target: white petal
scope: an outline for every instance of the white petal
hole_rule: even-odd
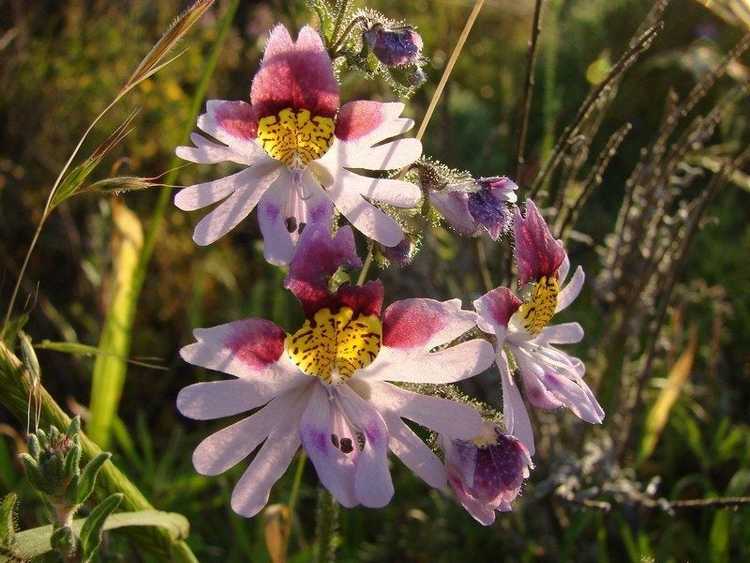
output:
[[[447,484],[445,467],[432,451],[401,419],[397,414],[389,411],[384,411],[383,416],[388,428],[389,436],[389,446],[392,452],[413,472],[431,486],[443,490]]]
[[[353,142],[340,140],[337,137],[325,157],[318,161],[331,171],[342,168],[356,168],[370,170],[387,170],[398,169],[408,165],[415,161],[422,155],[422,145],[419,140],[412,138],[405,138],[374,146],[364,143],[359,140]]]
[[[251,410],[265,404],[279,394],[279,388],[275,386],[263,385],[256,380],[234,379],[218,381],[197,383],[184,388],[179,393],[177,399],[177,408],[184,416],[197,420],[208,420],[230,416]]]
[[[184,211],[191,211],[203,208],[216,203],[227,197],[244,186],[247,181],[253,177],[249,169],[245,169],[241,171],[226,177],[211,181],[194,185],[184,188],[177,193],[174,200],[175,206]]]
[[[368,199],[379,201],[398,207],[406,208],[415,206],[421,200],[421,192],[418,186],[409,182],[398,180],[372,178],[353,173],[346,170],[340,170],[335,181],[344,184],[346,190],[355,190]]]
[[[585,275],[581,266],[578,266],[574,274],[567,285],[561,290],[558,296],[555,313],[558,313],[566,308],[577,298],[581,291],[585,280]]]
[[[471,439],[475,437],[481,432],[483,423],[481,416],[476,410],[465,404],[441,398],[423,395],[402,389],[388,383],[374,382],[370,384],[372,389],[370,400],[382,412],[388,411],[413,421],[436,432],[443,433],[458,439]]]
[[[584,335],[583,327],[578,322],[572,322],[546,326],[541,332],[532,342],[536,344],[544,345],[549,344],[573,344],[581,341]]]
[[[433,353],[414,351],[404,351],[383,347],[372,364],[360,372],[361,376],[374,381],[383,381],[444,384],[457,382],[485,371],[494,361],[494,352],[492,347],[487,341],[476,339]]]
[[[193,453],[193,463],[196,470],[203,475],[218,475],[229,469],[247,457],[269,434],[279,423],[287,419],[290,409],[299,397],[299,393],[291,392],[275,399],[256,413],[236,423],[213,434],[202,441]]]
[[[263,195],[277,177],[278,167],[270,169],[259,166],[245,169],[246,175],[238,179],[236,191],[216,208],[206,215],[194,229],[193,240],[201,246],[209,245],[229,232],[251,213]]]
[[[288,412],[285,418],[271,433],[234,489],[231,498],[232,509],[237,513],[246,517],[252,517],[262,510],[268,501],[271,488],[286,471],[300,445],[298,430],[299,418],[301,411],[301,404],[296,412]]]
[[[507,432],[520,440],[527,448],[531,457],[535,453],[533,430],[529,416],[518,387],[512,378],[505,353],[501,352],[498,356],[497,363],[501,378],[503,398],[503,418]]]
[[[394,490],[388,465],[387,455],[388,449],[388,432],[386,425],[378,411],[371,404],[360,397],[347,385],[342,385],[339,389],[342,407],[352,424],[357,427],[364,436],[364,446],[356,462],[354,487],[357,500],[364,506],[375,508],[379,508],[388,504],[393,496]]]

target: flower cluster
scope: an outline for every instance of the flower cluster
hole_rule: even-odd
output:
[[[584,277],[580,266],[563,288],[569,268],[568,257],[531,201],[525,203],[525,216],[517,206],[516,183],[504,176],[481,178],[443,173],[448,169],[421,157],[421,142],[401,136],[413,127],[401,103],[352,101],[340,106],[339,87],[329,49],[315,29],[303,27],[295,42],[282,24],[271,31],[260,67],[251,84],[249,102],[211,100],[197,124],[205,135],[193,134],[191,147],[178,147],[177,155],[195,163],[235,162],[243,169],[225,178],[186,187],[174,199],[179,209],[194,210],[217,204],[195,227],[195,243],[208,245],[229,232],[256,208],[267,261],[289,267],[284,286],[298,299],[305,321],[290,333],[267,319],[250,318],[194,331],[195,341],[181,349],[181,358],[192,364],[228,374],[233,378],[187,385],[179,394],[176,407],[188,418],[207,420],[248,413],[245,417],[202,441],[193,454],[195,470],[205,475],[221,474],[256,452],[232,494],[232,508],[241,515],[253,517],[267,504],[272,486],[282,476],[300,447],[307,453],[321,482],[343,506],[383,507],[395,494],[388,463],[389,450],[430,486],[449,492],[482,524],[492,524],[496,510],[509,511],[532,467],[533,434],[519,386],[522,379],[528,403],[546,409],[566,406],[585,421],[600,422],[604,414],[583,379],[583,363],[553,346],[580,341],[584,333],[577,323],[549,325],[552,316],[569,305],[580,292]],[[461,300],[405,299],[383,307],[385,291],[381,281],[333,286],[338,270],[364,267],[356,248],[356,232],[399,257],[410,250],[397,210],[435,210],[462,235],[498,237],[513,234],[521,297],[507,288],[497,288],[474,301],[474,311],[462,309]],[[485,419],[473,404],[432,394],[429,389],[454,384],[486,371],[494,364],[498,366],[503,396],[503,421]],[[395,30],[372,25],[364,32],[367,45],[384,64],[403,65],[421,53],[422,41],[411,27]],[[410,425],[424,426],[436,438],[430,447]]]

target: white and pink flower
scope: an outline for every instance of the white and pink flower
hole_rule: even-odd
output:
[[[402,419],[406,419],[457,439],[472,439],[484,426],[480,415],[468,405],[416,393],[393,383],[454,383],[487,369],[495,358],[491,345],[480,338],[432,351],[451,342],[476,325],[476,313],[462,310],[459,300],[407,299],[393,303],[381,314],[383,287],[378,281],[361,286],[342,285],[334,294],[327,290],[330,276],[341,265],[360,266],[351,229],[344,226],[332,239],[327,227],[308,227],[302,235],[285,284],[301,300],[307,320],[299,330],[289,335],[269,320],[247,319],[193,332],[197,341],[181,349],[181,356],[190,363],[233,375],[235,379],[193,384],[181,390],[176,402],[181,413],[193,419],[208,420],[256,410],[249,416],[205,439],[194,452],[193,461],[198,472],[208,475],[221,474],[259,449],[233,492],[231,503],[237,513],[249,517],[258,513],[267,502],[272,485],[283,475],[300,445],[304,447],[323,484],[343,506],[381,507],[388,503],[394,493],[386,455],[389,449],[431,486],[444,489],[447,477],[443,464]]]
[[[331,225],[334,207],[358,230],[387,247],[397,246],[404,237],[400,225],[375,205],[373,201],[404,208],[416,206],[422,196],[417,185],[398,180],[368,177],[350,171],[356,169],[379,171],[402,168],[421,156],[421,142],[412,138],[393,138],[411,129],[414,121],[400,117],[404,104],[354,100],[339,108],[339,86],[335,78],[330,58],[317,32],[305,25],[295,43],[282,24],[272,30],[259,70],[251,83],[250,102],[208,100],[206,113],[200,116],[197,126],[211,138],[193,134],[193,147],[178,147],[177,156],[198,163],[232,162],[245,166],[242,170],[227,177],[183,188],[175,198],[176,207],[188,211],[219,204],[197,224],[192,238],[200,245],[209,245],[234,228],[257,207],[260,227],[265,243],[265,256],[270,263],[289,264],[300,233],[306,225],[318,224]]]
[[[582,268],[578,267],[568,283],[563,286],[569,273],[570,263],[561,243],[554,239],[541,215],[532,201],[527,200],[525,217],[518,210],[514,221],[515,251],[520,283],[526,285],[526,299],[522,300],[509,288],[497,287],[473,302],[480,319],[478,326],[484,332],[495,335],[496,364],[500,373],[503,396],[503,415],[507,431],[520,439],[533,456],[534,450],[534,439],[532,426],[516,380],[511,372],[507,352],[511,353],[524,384],[527,400],[535,407],[545,409],[567,408],[580,418],[590,423],[602,423],[604,412],[584,379],[585,365],[581,360],[558,349],[555,345],[577,343],[584,337],[583,329],[579,323],[571,322],[554,325],[548,324],[553,316],[567,308],[580,294],[585,278]]]

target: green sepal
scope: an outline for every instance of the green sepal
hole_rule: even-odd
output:
[[[80,431],[81,427],[80,417],[76,415],[71,421],[65,433],[68,438],[73,439],[77,436]]]
[[[80,536],[82,561],[86,563],[90,562],[98,549],[101,543],[103,527],[106,520],[112,512],[118,508],[123,498],[123,493],[114,493],[103,500],[100,504],[95,507],[86,519],[81,529]]]
[[[80,474],[78,490],[76,498],[76,504],[83,504],[93,491],[98,473],[105,462],[110,459],[111,454],[107,452],[102,452],[88,462]]]

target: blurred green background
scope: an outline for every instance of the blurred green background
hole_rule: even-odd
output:
[[[191,330],[249,316],[267,317],[292,331],[303,318],[295,300],[280,287],[284,272],[265,263],[254,217],[209,248],[196,248],[189,235],[202,213],[183,213],[169,206],[137,308],[130,356],[166,366],[164,371],[129,364],[113,443],[114,461],[158,508],[183,513],[192,523],[189,543],[201,561],[267,561],[262,517],[247,521],[232,513],[228,498],[243,466],[211,479],[195,474],[189,458],[197,442],[227,422],[197,423],[179,416],[173,403],[179,388],[214,375],[183,364],[176,351],[191,340]],[[609,415],[602,430],[585,428],[564,411],[539,415],[540,452],[537,467],[512,513],[500,515],[493,527],[483,529],[449,498],[430,490],[394,459],[396,497],[388,508],[376,511],[361,508],[342,511],[341,561],[750,561],[750,509],[664,511],[625,503],[606,513],[577,506],[553,494],[551,476],[565,464],[584,455],[584,443],[605,435],[620,406],[616,395],[604,405]],[[50,186],[83,130],[116,93],[133,68],[184,5],[183,1],[0,0],[0,303],[6,303]],[[642,412],[635,426],[635,446],[624,456],[627,479],[644,484],[658,476],[657,494],[668,499],[750,495],[750,285],[749,183],[728,183],[713,204],[676,289],[653,375],[646,391],[646,406],[652,405],[677,358],[688,349],[691,330],[697,336],[691,370],[650,457],[636,466],[635,451],[642,438]],[[592,146],[600,149],[608,136],[627,120],[634,126],[584,210],[568,245],[572,263],[584,265],[590,282],[566,320],[580,320],[588,333],[575,352],[588,361],[594,379],[619,377],[617,373],[596,373],[603,351],[597,343],[610,320],[608,306],[593,289],[601,269],[600,248],[615,221],[628,175],[659,125],[669,89],[685,94],[749,30],[742,18],[742,2],[723,2],[713,11],[692,0],[675,0],[667,11],[665,28],[652,48],[627,74]],[[487,0],[425,136],[425,151],[447,164],[481,175],[513,174],[528,40],[534,4],[531,0]],[[116,196],[81,195],[63,204],[51,218],[30,263],[19,306],[30,314],[26,330],[34,339],[98,344],[112,290],[115,256],[121,242],[113,231],[113,206],[128,206],[146,227],[158,196],[158,188]],[[564,126],[572,120],[584,96],[606,75],[653,3],[647,0],[549,0],[546,5],[530,122],[527,164],[519,181],[521,197]],[[184,41],[186,53],[113,110],[95,130],[82,154],[87,154],[137,107],[133,130],[97,171],[95,180],[113,175],[158,176],[166,171],[190,117],[190,102],[218,32],[217,21],[229,3],[219,1]],[[383,271],[387,302],[406,296],[459,297],[466,303],[484,291],[469,242],[437,226],[427,236],[413,265]],[[208,98],[246,99],[268,30],[278,20],[295,29],[315,19],[301,2],[241,2],[208,88]],[[408,104],[406,113],[420,120],[472,4],[461,0],[374,1],[370,6],[418,27],[424,39],[428,81]],[[94,359],[40,350],[44,386],[70,411],[86,413]],[[25,484],[14,455],[23,445],[20,427],[0,410],[0,493],[22,491],[21,528],[41,524],[38,503]],[[298,506],[300,527],[290,542],[291,561],[308,561],[313,537],[316,477],[308,463]],[[342,99],[394,99],[387,86],[352,73],[343,80]],[[749,107],[743,99],[736,114],[715,133],[720,141],[743,143]],[[178,171],[180,185],[227,175],[232,167],[192,165]],[[494,405],[500,405],[499,384],[490,373],[470,382],[465,389]],[[730,87],[748,80],[748,68],[737,62],[702,104],[710,106]],[[504,270],[501,250],[488,246],[491,271],[497,284]],[[271,502],[287,502],[291,470],[272,492]],[[138,556],[124,547],[110,550],[110,560],[135,561]]]

